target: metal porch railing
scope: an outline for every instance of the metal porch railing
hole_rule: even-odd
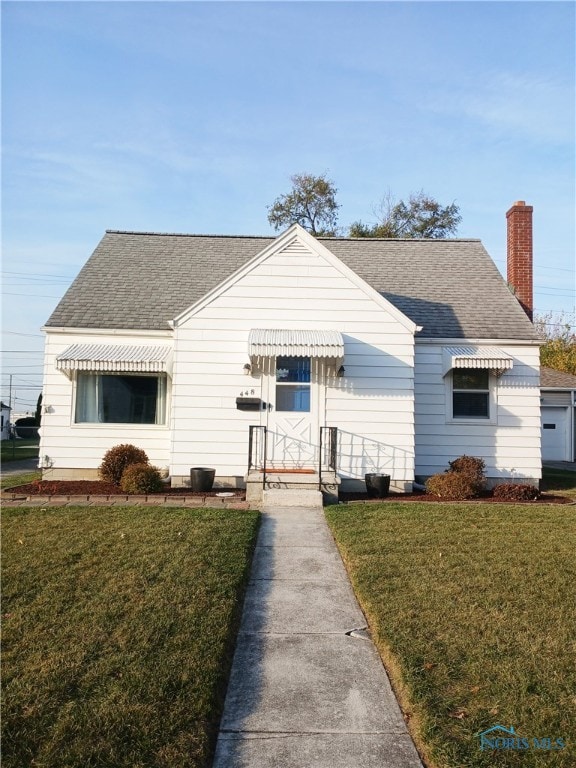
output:
[[[267,434],[267,427],[262,425],[249,425],[248,471],[248,475],[251,470],[262,471],[262,487],[266,488]]]
[[[337,463],[338,431],[337,427],[330,427],[320,426],[319,451],[319,490],[322,486],[322,471],[324,467],[336,473]]]

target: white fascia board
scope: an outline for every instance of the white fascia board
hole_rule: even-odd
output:
[[[102,329],[70,327],[52,327],[44,326],[39,329],[48,335],[53,334],[78,335],[111,336],[127,336],[142,337],[169,338],[173,338],[173,330],[145,329],[114,329],[106,328]]]
[[[174,327],[180,325],[209,304],[216,298],[241,279],[271,255],[285,248],[295,240],[299,240],[310,250],[318,256],[326,261],[363,292],[380,307],[385,310],[407,330],[414,335],[420,328],[412,320],[370,286],[351,269],[342,262],[325,246],[298,224],[293,224],[262,251],[209,292],[205,296],[174,319]]]
[[[420,338],[416,337],[415,341],[417,345],[474,345],[495,346],[499,347],[506,346],[541,346],[546,341],[537,340],[515,339],[476,338],[461,337],[457,338],[451,337],[444,337]]]

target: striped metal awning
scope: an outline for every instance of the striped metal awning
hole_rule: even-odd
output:
[[[443,375],[454,369],[485,369],[493,371],[497,376],[501,376],[506,370],[512,369],[513,365],[513,358],[498,348],[492,347],[480,347],[467,346],[463,347],[447,347],[443,348]]]
[[[282,329],[252,329],[249,334],[248,346],[250,358],[284,356],[330,358],[342,359],[344,355],[344,341],[341,333],[333,330],[304,330]]]
[[[91,344],[75,344],[68,348],[56,358],[56,368],[65,372],[77,371],[120,372],[171,373],[172,359],[172,348],[168,346],[143,346],[121,345]]]

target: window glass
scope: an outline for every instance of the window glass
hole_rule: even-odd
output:
[[[277,386],[276,391],[276,411],[310,412],[310,387],[305,385],[287,385],[285,386]]]
[[[156,376],[139,376],[106,374],[98,375],[80,373],[78,376],[75,419],[76,423],[119,423],[142,424],[161,424],[165,422],[166,377]]]
[[[453,418],[489,419],[489,370],[454,370],[452,378],[453,388]]]
[[[453,414],[454,418],[489,418],[488,398],[488,394],[481,393],[461,392],[459,393],[455,392],[453,396]]]
[[[302,357],[278,357],[276,361],[276,411],[309,412],[310,408],[311,359]]]
[[[276,381],[284,383],[293,382],[310,382],[311,361],[310,358],[298,357],[278,357],[276,364]]]
[[[477,370],[453,370],[453,389],[470,389],[474,390],[483,389],[488,390],[489,386],[489,374],[488,370],[481,369]]]

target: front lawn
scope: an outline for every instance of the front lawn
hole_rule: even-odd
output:
[[[576,498],[576,472],[568,470],[559,469],[548,466],[543,466],[542,473],[541,490],[559,495],[566,495]]]
[[[418,745],[430,766],[457,768],[493,766],[552,766],[566,768],[576,765],[576,589],[576,516],[574,507],[561,505],[437,504],[388,502],[384,505],[342,505],[326,509],[327,518],[341,550],[358,597],[372,628],[373,636],[398,691]],[[528,739],[529,748],[480,751],[479,733],[497,724],[514,728],[518,737]],[[554,751],[546,749],[545,739],[565,739],[567,747]]]
[[[31,483],[41,479],[42,474],[41,470],[35,470],[33,471],[28,471],[13,475],[3,475],[0,479],[0,489],[7,489],[21,485]]]
[[[258,512],[144,507],[82,508],[6,508],[3,513],[2,561],[3,667],[3,765],[9,768],[37,765],[46,768],[120,768],[192,768],[210,765],[258,523]]]

